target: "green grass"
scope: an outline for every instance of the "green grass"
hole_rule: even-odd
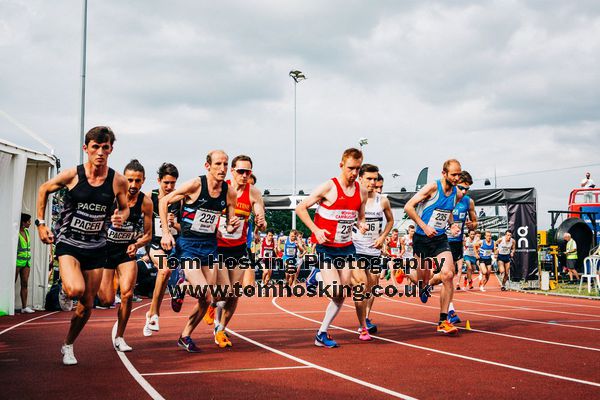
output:
[[[539,290],[535,290],[532,292],[541,293],[556,294],[560,294],[578,296],[585,296],[600,297],[597,291],[595,285],[590,293],[587,292],[587,285],[586,281],[582,286],[581,292],[578,291],[579,287],[579,283],[565,283],[561,282],[556,290],[551,290],[547,291]]]

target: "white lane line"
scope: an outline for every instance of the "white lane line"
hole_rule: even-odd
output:
[[[448,356],[476,362],[505,368],[547,377],[583,384],[591,386],[600,387],[600,383],[583,380],[559,375],[530,369],[488,360],[448,352],[432,348],[416,345],[387,338],[375,335],[371,335],[373,338],[388,342],[397,344],[415,349],[428,351]],[[275,298],[271,301],[276,307],[297,317],[320,325],[321,321],[314,320],[285,309],[276,303]],[[331,326],[350,333],[356,334],[356,331],[332,325]]]
[[[600,306],[595,305],[591,305],[571,303],[565,303],[550,301],[538,300],[532,299],[528,299],[524,297],[511,297],[508,294],[506,297],[489,294],[479,293],[475,291],[470,292],[470,293],[484,297],[492,297],[508,301],[524,301],[540,303],[562,305],[567,305],[575,307],[600,308]],[[538,295],[533,293],[527,294],[529,293],[514,292],[510,291],[506,293],[514,293],[523,294],[523,296],[533,296]],[[575,300],[577,298],[571,298]]]
[[[282,351],[271,347],[256,341],[227,328],[227,331],[233,335],[245,340],[250,343],[279,355],[307,366],[346,380],[356,383],[363,386],[389,395],[397,398],[408,399],[414,399],[414,398],[404,394],[376,385],[342,373],[313,363]],[[275,299],[277,298],[273,298],[273,302],[276,306]],[[306,318],[302,316],[296,315],[301,318]],[[281,309],[285,312],[287,310]]]
[[[540,324],[552,326],[556,326],[572,328],[589,330],[600,331],[600,328],[585,327],[581,326],[567,324],[553,323],[549,323],[544,321],[540,321],[518,318],[501,316],[470,311],[457,310],[457,312],[474,315],[490,317],[500,319],[510,320]],[[399,303],[406,304],[417,307],[438,308],[439,307],[432,307],[414,303],[384,297],[380,297],[390,301]],[[457,304],[462,300],[456,299],[453,299]],[[434,299],[434,296],[430,297]]]
[[[120,352],[115,350],[118,356],[128,371],[131,375],[138,383],[148,394],[152,399],[157,400],[165,400],[163,396],[145,379],[133,365],[127,357],[126,353]],[[116,334],[117,327],[118,321],[115,321],[112,331],[111,337],[114,346],[114,338]],[[147,304],[141,305],[133,309],[132,308],[132,313],[140,308],[151,305],[148,302]]]
[[[471,300],[466,300],[462,298],[455,298],[456,302],[460,301],[463,302],[482,305],[499,306],[519,310],[536,311],[548,313],[564,314],[588,317],[594,317],[599,318],[598,320],[600,323],[600,316],[593,314],[578,313],[567,311],[562,311],[546,309],[542,309],[519,306],[501,305],[494,303],[486,303],[481,301]]]
[[[600,352],[600,348],[596,348],[576,345],[558,342],[555,342],[532,338],[519,336],[496,332],[482,330],[476,329],[471,329],[472,332],[476,332],[480,333],[493,335],[528,341],[565,347],[575,348],[584,350],[589,351],[595,351]],[[371,314],[377,314],[399,319],[407,320],[432,325],[437,325],[437,323],[428,321],[420,320],[412,318],[400,316],[379,311],[371,310]],[[465,328],[461,327],[456,327],[462,330],[466,330]],[[347,307],[352,307],[348,305],[344,305]]]
[[[14,329],[20,326],[22,326],[32,321],[47,317],[48,316],[58,313],[60,311],[55,311],[36,317],[32,318],[22,322],[9,327],[1,331],[0,334],[1,335]]]
[[[263,371],[285,370],[300,369],[307,369],[312,367],[303,365],[301,366],[275,367],[251,368],[233,369],[211,370],[185,371],[167,372],[146,373],[140,374],[143,376],[155,376],[176,375],[199,374],[224,373]]]

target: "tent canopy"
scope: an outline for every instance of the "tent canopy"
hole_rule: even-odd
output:
[[[4,239],[0,243],[0,314],[13,314],[15,308],[21,308],[19,297],[20,283],[15,284],[16,253],[21,212],[29,214],[35,219],[38,187],[55,174],[56,160],[54,156],[22,147],[4,140],[0,139],[0,180],[3,189],[0,193],[0,231]],[[43,308],[47,284],[49,252],[49,246],[43,244],[39,239],[36,229],[30,227],[31,241],[32,265],[30,275],[27,305],[40,309]],[[50,220],[50,206],[47,210],[46,220]]]

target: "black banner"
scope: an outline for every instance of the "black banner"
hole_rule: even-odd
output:
[[[537,256],[537,224],[536,207],[535,203],[508,204],[507,209],[509,228],[516,242],[516,249],[514,259],[514,265],[511,265],[511,280],[516,281],[524,279],[529,280],[533,280],[538,279]]]

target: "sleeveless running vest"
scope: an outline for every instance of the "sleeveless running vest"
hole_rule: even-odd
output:
[[[435,195],[430,199],[419,204],[416,209],[417,213],[421,218],[423,222],[436,230],[436,237],[445,234],[450,215],[452,212],[456,204],[456,194],[457,190],[454,186],[450,195],[446,196],[444,192],[441,180],[437,180],[437,190]],[[416,228],[416,234],[425,235],[425,233],[418,224]]]
[[[226,210],[225,208],[219,220],[219,224],[218,228],[220,233],[218,237],[218,247],[237,247],[243,245],[247,245],[248,230],[249,218],[251,213],[250,184],[246,184],[245,188],[242,193],[237,199],[235,210],[235,215],[239,217],[242,221],[239,226],[234,232],[230,233],[226,231]]]
[[[475,240],[471,240],[471,239],[467,237],[465,241],[464,250],[464,255],[467,256],[474,257],[476,256],[474,248],[475,242]]]
[[[296,242],[291,242],[288,237],[285,242],[283,256],[283,260],[291,259],[296,257],[298,253],[298,247]]]
[[[352,228],[356,221],[361,204],[360,189],[358,182],[354,182],[354,194],[350,197],[345,194],[337,178],[332,178],[337,190],[337,197],[333,204],[328,206],[324,204],[323,199],[319,204],[315,213],[314,222],[318,228],[327,230],[330,233],[326,236],[330,241],[321,245],[328,247],[345,247],[352,244]],[[313,233],[310,238],[314,243],[318,243],[316,238]]]
[[[181,236],[188,238],[216,239],[216,234],[220,213],[227,204],[227,195],[228,185],[226,182],[222,182],[221,192],[217,198],[211,197],[208,190],[207,177],[203,175],[199,177],[201,181],[201,191],[197,199],[193,202],[188,204],[184,203],[182,207],[181,224]]]
[[[494,248],[494,244],[493,240],[488,244],[484,239],[480,248],[479,251],[480,258],[485,259],[490,259],[493,253]]]
[[[498,254],[503,255],[510,255],[510,254],[512,250],[512,246],[515,240],[511,238],[510,242],[506,243],[506,237],[503,237],[499,243],[498,246]]]
[[[400,243],[398,239],[398,241],[394,241],[390,239],[390,241],[388,243],[389,254],[393,256],[394,257],[398,257],[400,253],[401,249]]]
[[[413,240],[409,236],[407,233],[403,238],[402,240],[404,241],[405,250],[402,257],[404,259],[410,259],[414,258]]]
[[[143,232],[144,224],[142,206],[144,199],[144,194],[139,191],[136,203],[131,207],[129,207],[129,217],[120,228],[114,227],[111,223],[107,232],[107,240],[108,244],[126,245],[134,243],[137,238]]]
[[[365,219],[368,229],[363,235],[356,226],[353,227],[352,236],[352,240],[355,246],[357,254],[377,256],[381,255],[381,250],[372,246],[381,234],[382,230],[384,215],[383,209],[381,205],[381,195],[377,193],[376,194],[372,201],[367,201],[365,208]]]
[[[462,242],[463,240],[464,227],[466,223],[467,217],[470,207],[470,197],[465,195],[456,205],[452,213],[454,222],[457,223],[460,228],[460,232],[457,236],[453,236],[450,231],[448,228],[447,234],[449,242]]]
[[[274,238],[270,245],[266,243],[266,238],[264,238],[261,242],[261,248],[260,257],[263,258],[271,258],[275,257],[275,241]]]
[[[153,205],[152,232],[152,237],[151,242],[156,244],[160,243],[162,236],[162,228],[160,220],[159,211],[159,191],[160,190],[156,189],[151,192],[151,198]],[[175,222],[179,222],[181,211],[181,202],[170,204],[168,206],[168,212],[174,214],[175,218]],[[173,236],[176,240],[179,234],[179,233],[174,227],[170,227],[170,232]]]
[[[98,249],[104,247],[106,243],[107,229],[110,219],[112,206],[115,199],[115,194],[113,188],[113,183],[115,171],[109,168],[106,178],[100,186],[95,187],[90,185],[87,179],[83,165],[77,165],[78,183],[64,195],[63,208],[60,213],[59,219],[55,228],[57,232],[57,243],[62,243],[82,249]]]

